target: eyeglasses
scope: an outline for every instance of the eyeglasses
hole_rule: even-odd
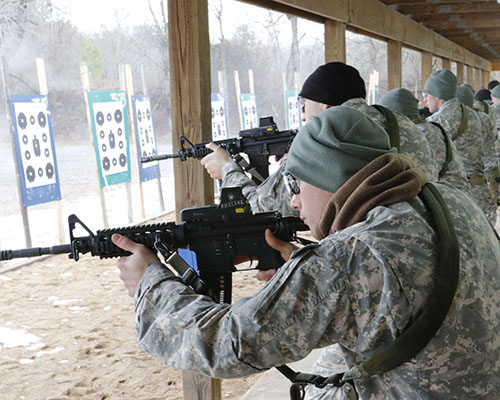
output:
[[[303,97],[299,96],[297,98],[298,103],[299,101],[300,106],[300,110],[303,115],[305,112],[305,99]]]
[[[300,189],[297,182],[296,178],[287,171],[285,171],[282,173],[286,183],[287,190],[290,196],[296,195],[300,194]]]

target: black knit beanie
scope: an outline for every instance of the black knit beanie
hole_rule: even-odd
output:
[[[482,89],[478,91],[475,96],[476,100],[484,101],[485,100],[491,100],[491,94],[489,90],[487,89]]]
[[[328,105],[333,106],[341,105],[346,101],[353,98],[365,98],[366,94],[365,83],[358,71],[353,67],[340,62],[330,62],[319,67],[306,79],[299,94],[300,97]]]
[[[499,83],[497,80],[493,80],[488,83],[488,87],[487,87],[490,91],[496,87]]]

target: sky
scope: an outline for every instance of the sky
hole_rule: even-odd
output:
[[[151,22],[151,18],[147,0],[53,0],[53,3],[59,14],[71,22],[80,30],[86,33],[92,33],[100,31],[104,27],[111,27],[116,26],[116,21],[118,20],[125,24],[130,26],[139,25],[145,22]]]
[[[118,21],[124,26],[134,26],[153,22],[147,0],[52,0],[58,15],[69,21],[81,31],[89,33],[99,32],[103,27],[112,28],[116,26]],[[268,36],[262,23],[268,16],[268,11],[263,8],[250,5],[234,0],[223,0],[223,20],[225,36],[231,37],[237,26],[250,22],[257,33]],[[218,4],[218,0],[209,1],[210,29],[210,41],[217,41],[220,37],[218,24],[214,16],[212,3]],[[323,33],[322,25],[299,19],[299,28],[305,29],[314,36],[322,37]],[[160,0],[151,0],[153,8],[158,6]]]

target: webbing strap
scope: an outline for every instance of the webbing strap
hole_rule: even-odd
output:
[[[385,127],[390,139],[390,143],[391,147],[396,147],[399,153],[400,149],[400,136],[399,125],[395,115],[392,111],[387,108],[379,104],[375,104],[371,106],[373,106],[384,115],[385,119]]]
[[[419,196],[432,214],[439,241],[439,256],[435,274],[434,287],[428,303],[423,311],[409,327],[393,341],[379,349],[367,360],[362,365],[363,369],[371,376],[388,371],[408,361],[419,353],[435,335],[445,319],[452,302],[458,285],[459,267],[459,247],[458,240],[449,211],[445,202],[434,185],[428,182],[422,189]]]
[[[435,122],[431,122],[431,123],[439,128],[442,134],[445,143],[446,151],[446,155],[445,160],[441,169],[438,175],[439,178],[442,178],[447,171],[449,165],[453,158],[452,147],[449,137],[444,129],[439,123]]]
[[[461,121],[456,134],[453,136],[451,140],[454,141],[464,133],[467,127],[468,120],[466,107],[463,103],[460,104],[462,112]]]

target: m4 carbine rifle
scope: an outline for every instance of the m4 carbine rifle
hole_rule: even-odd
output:
[[[221,203],[217,205],[189,208],[181,211],[181,224],[172,222],[99,230],[94,234],[87,226],[74,215],[69,216],[70,243],[54,246],[0,251],[0,260],[9,260],[14,258],[33,257],[49,254],[69,254],[69,258],[78,261],[79,255],[87,253],[102,258],[111,258],[131,254],[114,245],[111,240],[111,236],[116,233],[126,236],[135,242],[143,244],[155,252],[159,251],[183,278],[184,282],[198,291],[202,289],[217,301],[231,303],[232,272],[237,271],[232,259],[240,256],[259,260],[256,269],[275,269],[282,265],[283,261],[279,253],[267,245],[264,235],[265,229],[270,229],[275,236],[285,241],[300,240],[296,235],[297,231],[310,230],[298,217],[283,217],[275,212],[252,214],[250,207],[241,192],[241,188],[224,188],[221,192]],[[179,248],[190,249],[197,254],[199,276],[176,254]],[[75,236],[74,231],[78,223],[88,234],[88,236]]]
[[[279,131],[272,117],[265,117],[259,119],[259,127],[240,131],[239,137],[215,141],[216,144],[226,149],[233,158],[243,169],[251,174],[254,181],[259,183],[269,176],[269,157],[274,156],[280,158],[287,153],[294,138],[298,130]],[[180,150],[172,154],[155,155],[140,158],[142,163],[173,158],[178,158],[183,161],[190,157],[200,159],[213,152],[206,147],[207,142],[194,144],[188,140],[185,136],[180,136]],[[239,154],[244,152],[248,157],[248,162]],[[186,143],[190,146],[186,148]]]

